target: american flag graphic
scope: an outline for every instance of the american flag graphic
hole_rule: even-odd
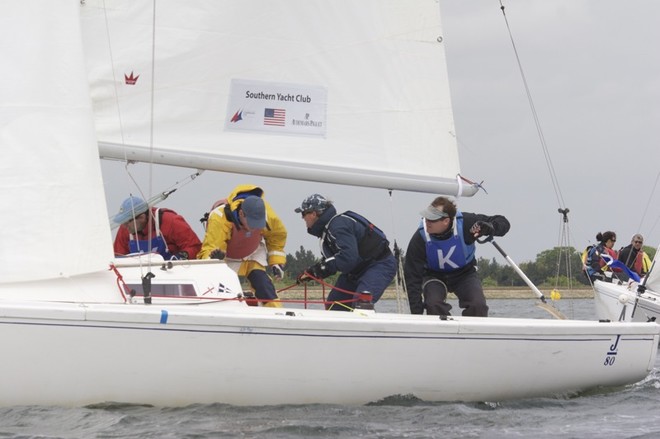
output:
[[[273,126],[285,126],[285,113],[286,115],[285,109],[279,109],[265,108],[264,115],[264,125]]]

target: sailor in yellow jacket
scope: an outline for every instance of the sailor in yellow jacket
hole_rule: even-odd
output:
[[[266,270],[268,266],[275,277],[281,278],[286,260],[284,249],[287,233],[285,226],[270,206],[263,198],[264,192],[260,187],[252,185],[238,185],[227,199],[217,202],[208,217],[206,233],[197,259],[224,258],[227,263],[238,275],[247,277],[256,297],[266,306],[281,307],[273,283]]]

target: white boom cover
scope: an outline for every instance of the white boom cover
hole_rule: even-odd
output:
[[[460,171],[437,0],[276,0],[158,1],[154,10],[152,2],[128,0],[86,1],[83,9],[83,29],[101,156],[197,168],[316,181],[436,193],[473,195],[476,186],[457,184],[456,178]]]

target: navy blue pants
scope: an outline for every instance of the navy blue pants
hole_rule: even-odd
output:
[[[462,315],[467,316],[488,317],[488,308],[482,286],[476,271],[472,271],[455,278],[446,278],[441,280],[433,277],[428,277],[423,280],[423,290],[424,302],[427,314],[432,315],[450,315],[451,305],[446,302],[447,292],[453,292],[457,297],[459,301],[459,307],[463,309]]]
[[[370,265],[358,277],[342,273],[338,278],[335,287],[340,288],[347,291],[359,293],[369,292],[372,296],[372,302],[375,303],[381,298],[384,292],[393,280],[397,270],[396,260],[392,254],[385,258],[374,262]],[[360,296],[341,292],[334,288],[328,293],[327,302],[344,301],[349,301],[340,303],[331,303],[326,305],[326,309],[340,311],[351,311]]]
[[[257,269],[250,272],[247,277],[252,287],[255,291],[255,295],[258,299],[267,300],[274,300],[278,299],[275,288],[269,276],[265,271]]]

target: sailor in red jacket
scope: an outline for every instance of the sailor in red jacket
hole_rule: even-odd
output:
[[[165,260],[169,260],[173,258],[182,259],[195,259],[201,248],[201,242],[195,233],[183,217],[171,210],[163,208],[149,208],[148,204],[138,197],[131,196],[122,203],[119,211],[112,220],[116,223],[121,225],[114,240],[114,251],[116,256],[122,256],[130,254],[144,252],[156,252],[162,255]]]

